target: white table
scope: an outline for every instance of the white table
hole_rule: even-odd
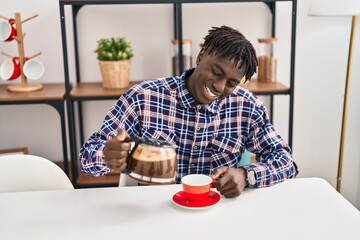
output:
[[[360,212],[353,206],[325,181],[319,178],[292,179],[268,188],[258,189],[248,189],[243,192],[240,197],[233,199],[222,198],[218,204],[210,209],[198,210],[183,209],[172,203],[172,196],[181,189],[181,185],[161,186],[85,189],[13,193],[0,193],[0,240],[6,240],[18,239],[23,240],[60,240],[74,239],[78,240],[105,239],[153,239],[182,240],[203,239],[207,240],[216,239],[241,239],[245,240],[268,239],[309,239],[360,240]]]

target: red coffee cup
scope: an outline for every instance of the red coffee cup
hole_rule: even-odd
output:
[[[0,77],[4,80],[13,80],[19,77],[21,73],[20,68],[19,59],[18,57],[14,57],[14,58],[6,60],[1,64],[0,69]]]
[[[211,188],[212,188],[212,184],[214,181],[211,177],[206,175],[200,174],[191,174],[184,176],[181,180],[181,181],[184,193],[185,196],[191,201],[201,201],[205,200],[208,196]]]
[[[13,25],[15,22],[15,20],[13,19],[9,19],[8,21],[4,21],[0,22],[0,41],[11,41],[15,38],[17,34],[16,30]]]

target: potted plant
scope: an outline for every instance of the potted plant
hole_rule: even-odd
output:
[[[95,52],[99,61],[100,68],[103,82],[103,87],[108,89],[125,88],[129,86],[129,80],[131,60],[130,59],[134,56],[131,44],[121,37],[117,38],[111,37],[113,38],[103,38],[98,40],[98,44]]]

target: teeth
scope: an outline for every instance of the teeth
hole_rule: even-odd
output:
[[[207,87],[205,87],[207,91],[211,97],[217,97],[217,95],[216,95],[210,91],[211,90]]]

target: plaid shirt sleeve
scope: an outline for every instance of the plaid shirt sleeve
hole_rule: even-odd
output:
[[[283,181],[288,178],[294,178],[298,173],[298,168],[291,155],[291,151],[288,145],[276,131],[270,121],[266,110],[261,101],[256,102],[257,111],[254,111],[252,116],[253,122],[250,128],[250,135],[247,147],[250,151],[256,154],[257,158],[257,162],[252,164],[246,165],[243,168],[247,170],[250,169],[254,170],[256,174],[256,187],[267,187]]]
[[[95,176],[99,176],[107,174],[110,170],[107,166],[104,160],[103,151],[104,146],[106,141],[110,138],[117,135],[117,131],[119,128],[126,129],[130,135],[134,132],[129,132],[129,129],[137,129],[132,126],[136,125],[137,121],[136,113],[134,109],[134,90],[130,90],[119,98],[117,102],[112,107],[107,114],[100,129],[98,131],[91,135],[89,139],[85,142],[80,150],[79,159],[80,159],[82,171],[88,175]]]

